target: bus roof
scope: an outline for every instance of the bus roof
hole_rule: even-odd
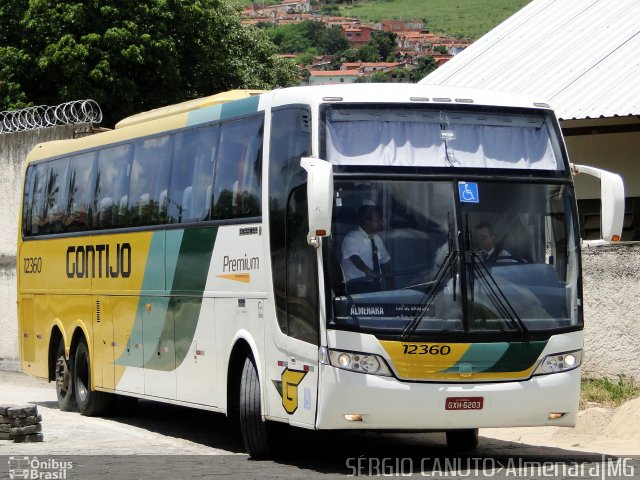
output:
[[[172,130],[189,125],[189,115],[199,111],[207,112],[207,109],[215,109],[219,118],[221,114],[220,105],[229,104],[259,96],[265,90],[232,90],[214,95],[184,102],[133,115],[118,122],[115,129],[76,139],[51,141],[36,145],[27,156],[26,163],[54,157],[149,135]],[[196,119],[193,124],[202,122],[201,117],[208,117],[206,113],[201,116],[196,115]],[[257,100],[248,109],[255,111],[257,106]],[[215,120],[215,114],[211,112],[211,119]],[[231,109],[232,113],[238,109]]]
[[[342,84],[285,88],[267,92],[259,90],[234,90],[141,113],[128,117],[119,122],[113,130],[77,139],[47,142],[36,145],[27,156],[27,163],[81,151],[198,124],[258,111],[269,105],[274,107],[291,104],[317,105],[324,103],[405,103],[436,105],[469,105],[549,109],[547,104],[522,95],[445,86],[410,84]]]
[[[292,103],[307,103],[314,104],[330,102],[359,103],[419,103],[436,105],[441,104],[471,104],[476,105],[520,108],[547,109],[551,108],[544,99],[539,99],[520,94],[448,86],[396,83],[381,84],[372,83],[368,84],[342,84],[324,85],[309,87],[295,87],[273,91],[272,107]]]
[[[155,120],[196,110],[211,106],[257,95],[265,92],[265,90],[232,90],[207,97],[186,101],[175,105],[171,105],[140,113],[127,117],[116,124],[115,127],[117,129]]]

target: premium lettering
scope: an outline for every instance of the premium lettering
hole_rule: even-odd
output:
[[[228,256],[224,256],[223,261],[223,272],[238,272],[256,270],[260,269],[259,262],[260,264],[259,257],[248,257],[246,253],[243,257],[233,259]]]
[[[66,253],[66,273],[68,278],[128,278],[131,273],[131,265],[132,261],[131,246],[129,243],[116,244],[115,247],[108,244],[69,246]]]

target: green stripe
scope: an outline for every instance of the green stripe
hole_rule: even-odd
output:
[[[176,367],[182,363],[188,354],[195,332],[202,304],[202,294],[205,288],[214,245],[218,230],[217,227],[186,229],[182,240],[171,292],[170,309],[173,313],[175,321],[175,363]],[[183,292],[189,292],[196,295],[182,298],[173,296]]]
[[[509,344],[504,342],[499,343],[475,343],[471,345],[460,359],[460,360],[444,372],[458,373],[460,370],[460,364],[472,365],[472,372],[478,372],[486,370],[495,364],[501,357],[508,348]]]
[[[451,367],[445,370],[446,373],[459,373],[462,364],[466,368],[471,368],[471,372],[518,372],[526,370],[532,366],[546,346],[546,340],[526,343],[509,343],[505,342],[491,343],[478,343],[472,344],[460,359]]]
[[[203,228],[196,228],[184,230],[175,269],[172,276],[173,280],[171,286],[171,294],[189,292],[201,295],[205,287],[213,249],[218,228],[216,227],[208,227]]]
[[[214,121],[227,119],[257,112],[259,104],[259,96],[254,96],[208,107],[196,110],[188,114],[186,126],[191,126]]]
[[[214,226],[184,230],[171,230],[166,232],[157,232],[153,235],[148,254],[142,288],[135,319],[130,338],[143,340],[144,360],[138,355],[121,355],[116,364],[142,367],[154,370],[172,371],[184,361],[192,343],[201,309],[203,292],[205,288],[213,250],[218,229]],[[144,296],[144,292],[151,290],[160,290],[159,286],[165,282],[170,296]],[[164,259],[165,276],[161,275]]]
[[[174,281],[174,277],[179,258],[180,248],[182,241],[184,230],[171,230],[166,232],[165,272],[166,284],[166,288],[169,289],[172,287]]]
[[[485,372],[515,372],[527,370],[536,362],[546,345],[548,341],[531,341],[533,342],[511,343],[502,357],[490,368]]]

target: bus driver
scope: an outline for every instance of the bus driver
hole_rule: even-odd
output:
[[[359,226],[346,235],[342,244],[342,266],[346,283],[359,278],[376,279],[390,272],[390,263],[391,258],[381,238],[378,234],[382,229],[382,217],[378,208],[371,205],[363,205],[358,212],[358,218]]]

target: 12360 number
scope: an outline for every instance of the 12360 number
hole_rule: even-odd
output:
[[[43,262],[41,257],[24,257],[24,274],[34,274],[42,272],[42,266]]]
[[[443,345],[413,344],[403,344],[403,354],[430,355],[448,355],[451,351],[451,347],[447,345]]]

